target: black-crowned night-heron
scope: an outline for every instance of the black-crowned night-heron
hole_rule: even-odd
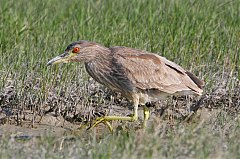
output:
[[[48,65],[59,63],[78,62],[85,62],[85,67],[90,76],[100,83],[115,91],[119,92],[133,103],[134,111],[132,116],[105,116],[97,118],[92,127],[93,127],[102,122],[108,126],[112,132],[112,127],[108,121],[115,120],[136,121],[138,118],[138,105],[143,105],[144,118],[143,127],[146,127],[146,122],[149,117],[149,110],[145,104],[153,101],[157,101],[171,95],[177,96],[182,95],[201,95],[203,91],[202,88],[204,83],[193,74],[183,69],[183,68],[161,56],[149,52],[136,49],[119,46],[108,48],[94,42],[84,41],[83,40],[74,42],[67,47],[64,53],[54,58],[48,62]]]

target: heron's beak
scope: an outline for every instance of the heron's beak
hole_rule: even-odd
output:
[[[70,62],[70,58],[72,57],[70,53],[66,52],[64,52],[64,53],[50,60],[47,64],[48,65],[50,65],[60,63],[66,63]]]

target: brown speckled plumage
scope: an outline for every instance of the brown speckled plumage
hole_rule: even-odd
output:
[[[82,41],[78,41],[69,45],[66,50],[65,53],[50,61],[49,64],[53,63],[61,57],[61,62],[70,62],[72,61],[85,63],[85,67],[90,76],[100,83],[108,87],[113,90],[120,92],[128,99],[133,102],[133,104],[136,109],[138,104],[144,104],[147,102],[156,101],[164,98],[170,95],[201,95],[203,91],[202,88],[204,83],[193,74],[185,70],[180,66],[156,54],[141,50],[125,47],[118,46],[109,48],[103,46],[94,42]],[[80,52],[75,54],[71,53],[69,54],[74,47],[80,47]]]

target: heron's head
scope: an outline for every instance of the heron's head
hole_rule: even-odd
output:
[[[58,56],[57,56],[48,62],[47,65],[55,64],[60,63],[68,63],[74,61],[79,62],[83,61],[84,62],[88,61],[94,58],[95,58],[96,53],[98,52],[99,48],[106,48],[94,42],[85,41],[81,40],[82,41],[78,41],[74,42],[68,46],[67,47],[64,52],[64,53]]]

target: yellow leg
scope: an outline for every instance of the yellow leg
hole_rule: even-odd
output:
[[[94,124],[87,129],[90,129],[96,126],[101,123],[103,123],[108,126],[109,129],[112,133],[113,129],[110,123],[109,122],[109,121],[116,120],[128,121],[132,122],[137,120],[138,118],[138,98],[137,98],[134,103],[134,114],[131,116],[107,116],[99,117],[96,119]]]
[[[113,132],[113,129],[111,125],[108,121],[103,122],[106,124],[104,125],[107,125],[109,129],[110,132]]]
[[[150,112],[147,106],[144,105],[144,107],[143,111],[144,115],[143,128],[146,128],[147,124],[147,122],[148,118],[149,120]]]

